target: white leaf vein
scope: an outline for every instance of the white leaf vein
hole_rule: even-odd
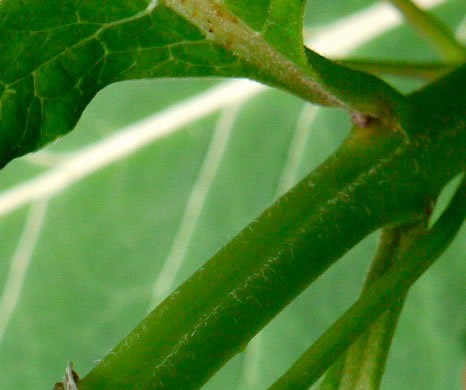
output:
[[[149,310],[151,310],[167,296],[171,289],[177,274],[183,263],[190,243],[208,194],[223,156],[241,104],[235,104],[228,107],[222,112],[218,121],[204,161],[202,165],[197,179],[193,186],[188,198],[188,200],[178,228],[175,234],[169,253],[153,286],[151,301],[149,305]]]
[[[48,200],[44,199],[32,204],[20,239],[14,255],[12,259],[6,281],[0,301],[0,343],[2,342],[15,309],[19,301],[26,274],[39,236],[46,210]]]

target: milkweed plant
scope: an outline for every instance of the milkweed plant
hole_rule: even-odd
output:
[[[458,236],[466,211],[465,157],[466,88],[464,1],[358,0],[339,2],[291,0],[0,0],[0,204],[3,264],[0,269],[0,388],[45,388],[58,390],[239,389],[460,389],[464,331],[464,234]]]

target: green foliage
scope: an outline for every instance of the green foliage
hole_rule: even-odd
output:
[[[0,282],[6,286],[0,305],[0,371],[0,388],[52,387],[69,358],[83,378],[79,389],[199,387],[233,356],[243,351],[251,338],[294,299],[293,303],[271,323],[254,347],[261,356],[274,356],[273,361],[258,363],[250,346],[206,386],[210,388],[262,388],[271,384],[354,300],[374,242],[372,235],[297,299],[297,295],[361,240],[376,229],[424,218],[430,203],[450,179],[464,171],[464,105],[460,100],[466,76],[464,66],[440,81],[406,96],[374,76],[337,64],[302,46],[304,1],[227,1],[220,3],[211,0],[77,1],[56,2],[3,0],[0,5],[0,165],[39,148],[73,129],[81,116],[76,132],[36,156],[15,160],[2,171],[0,213],[5,214],[33,199],[28,215],[21,209],[2,218],[2,256],[13,260],[0,266]],[[400,333],[416,328],[408,346],[395,336],[393,356],[388,362],[387,388],[411,388],[420,384],[418,370],[424,374],[423,389],[457,386],[457,377],[442,373],[460,365],[459,335],[461,316],[455,284],[465,268],[452,257],[448,275],[438,268],[408,296],[405,321],[402,313]],[[132,78],[219,77],[248,77],[318,104],[347,109],[356,125],[345,140],[348,117],[327,109],[311,108],[295,97],[271,90],[241,106],[225,104],[219,116],[212,114],[124,159],[149,141],[153,134],[125,149],[144,134],[135,132],[122,143],[112,142],[115,129],[178,102],[180,109],[171,118],[184,117],[194,94],[218,83],[214,81],[143,81],[117,84],[101,92],[82,116],[90,100],[107,85]],[[90,372],[85,374],[154,307],[195,270],[199,269]],[[325,18],[337,18],[368,3],[356,0],[348,7],[331,6]],[[451,1],[442,11],[451,27],[458,23],[460,1]],[[420,46],[406,30],[398,30],[402,36],[406,59]],[[406,348],[414,348],[409,375],[396,374],[406,368]],[[439,311],[434,315],[417,314],[416,298],[426,305],[425,311]],[[376,49],[363,49],[373,56],[385,51],[381,40]],[[422,241],[421,249],[447,229],[431,230],[435,238]],[[412,90],[414,84],[395,81],[402,91]],[[316,20],[311,3],[304,20]],[[300,183],[271,206],[270,204],[302,178]],[[38,167],[41,157],[52,167]],[[345,291],[335,303],[335,289]],[[382,303],[390,307],[391,297],[383,297]],[[106,168],[81,181],[100,166]],[[451,292],[439,296],[446,284]],[[312,121],[312,137],[305,138]],[[430,329],[427,337],[418,329]],[[156,126],[170,128],[161,120]]]
[[[73,128],[85,107],[100,89],[111,83],[122,80],[149,77],[235,75],[242,76],[244,65],[225,50],[207,39],[191,24],[163,5],[159,5],[151,10],[147,1],[125,2],[90,1],[68,1],[43,8],[43,2],[31,1],[20,3],[13,1],[3,1],[0,10],[0,34],[2,98],[1,160],[4,164],[13,158],[37,149]]]
[[[275,0],[257,4],[253,9],[239,3],[220,5],[210,0],[137,1],[126,7],[125,2],[96,2],[92,0],[66,2],[57,14],[37,0],[26,1],[22,7],[14,0],[4,0],[0,9],[1,92],[0,165],[8,163],[11,159],[36,150],[72,129],[89,102],[99,90],[112,83],[123,80],[154,77],[177,77],[210,76],[248,77],[286,89],[313,102],[348,108],[375,116],[398,113],[402,98],[386,85],[366,74],[338,66],[309,51],[305,54],[302,42],[302,22],[304,2]],[[366,86],[363,92],[358,88],[363,82]]]

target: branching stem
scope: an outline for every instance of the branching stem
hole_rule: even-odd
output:
[[[118,388],[131,388],[136,384],[140,390],[172,388],[198,389],[228,360],[243,349],[256,333],[305,288],[350,248],[372,231],[382,226],[405,223],[425,212],[424,202],[437,194],[446,182],[464,169],[464,117],[461,113],[461,103],[456,100],[466,75],[466,68],[461,68],[418,92],[407,97],[420,117],[419,127],[409,141],[399,134],[385,131],[374,123],[365,128],[354,129],[339,150],[324,163],[283,196],[215,255],[152,312],[81,381],[80,390],[108,390]],[[319,354],[326,348],[330,351],[318,362],[320,369],[312,375],[321,374],[347,346],[402,294],[429,262],[439,254],[453,234],[449,227],[455,227],[455,218],[447,218],[446,230],[437,228],[445,218],[447,211],[432,228],[432,236],[408,246],[406,259],[414,259],[393,268],[364,294],[365,299],[358,303],[344,320],[333,327],[320,343]],[[345,331],[344,343],[335,347],[331,342]],[[466,208],[461,202],[458,215],[462,220]],[[432,108],[432,96],[441,97]],[[426,265],[415,259],[426,259]]]
[[[319,386],[319,390],[378,390],[381,381],[393,334],[407,294],[402,294],[395,303],[382,314],[357,340],[332,366],[327,372],[323,381]],[[419,223],[415,223],[382,230],[378,250],[367,276],[362,291],[361,296],[389,269],[399,260],[400,248],[403,239],[418,227]],[[421,224],[425,225],[425,219]]]
[[[404,296],[409,288],[435,261],[451,242],[462,224],[466,214],[466,179],[462,183],[447,209],[435,225],[430,230],[421,229],[403,240],[400,251],[400,257],[403,261],[396,264],[374,283],[370,285],[355,303],[292,365],[288,371],[271,386],[268,390],[303,389],[308,389],[341,354],[376,321],[383,312],[390,308]]]

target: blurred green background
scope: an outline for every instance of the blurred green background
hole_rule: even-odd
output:
[[[18,295],[6,298],[16,306],[2,306],[0,325],[0,390],[23,389],[49,389],[62,377],[67,360],[72,360],[82,376],[143,318],[155,301],[153,296],[159,274],[168,258],[177,257],[171,248],[176,237],[187,231],[186,252],[177,258],[183,263],[170,286],[171,291],[201,265],[277,197],[282,190],[284,171],[289,180],[297,181],[329,156],[343,140],[349,129],[349,119],[345,113],[327,109],[314,110],[296,98],[277,91],[267,90],[244,103],[239,109],[218,161],[209,161],[207,153],[215,134],[222,130],[217,124],[222,113],[215,112],[166,137],[162,138],[70,185],[47,201],[23,206],[2,216],[0,220],[0,292],[9,290],[16,279],[9,271],[16,252],[27,266],[17,268],[14,275],[25,278]],[[464,229],[444,256],[412,289],[397,330],[382,385],[383,389],[412,390],[459,389],[465,349],[465,233]],[[378,238],[375,232],[359,244],[266,327],[251,347],[228,363],[207,385],[206,389],[263,389],[281,374],[357,297]],[[15,160],[0,173],[0,195],[56,168],[60,162],[77,155],[88,145],[104,141],[124,127],[177,103],[187,102],[195,95],[223,82],[219,80],[146,80],[115,84],[99,93],[87,109],[75,130],[36,156]],[[363,46],[354,53],[356,57],[428,60],[437,60],[435,53],[406,27],[399,27]],[[374,3],[366,0],[342,2],[311,1],[306,10],[306,27],[317,27]],[[462,1],[450,1],[434,11],[453,29],[457,29],[466,8]],[[186,212],[187,202],[199,188],[206,199],[197,205],[198,219]],[[206,166],[216,171],[211,182],[199,186],[199,177]],[[404,92],[418,87],[420,83],[389,79]],[[301,154],[294,150],[292,141],[299,130],[306,142]],[[30,256],[26,253],[35,230],[39,235]],[[290,152],[296,157],[294,169],[289,167]]]

